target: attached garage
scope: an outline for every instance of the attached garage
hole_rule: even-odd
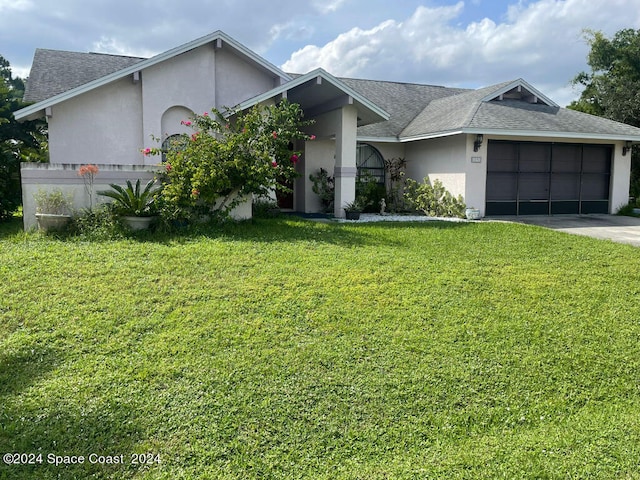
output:
[[[488,142],[487,159],[486,204],[486,215],[540,215],[610,213],[611,176],[614,145],[500,141],[493,140]]]

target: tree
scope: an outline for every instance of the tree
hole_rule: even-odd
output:
[[[638,127],[640,127],[640,30],[624,29],[619,31],[610,40],[600,31],[585,31],[585,36],[590,48],[586,63],[591,67],[591,72],[581,72],[573,80],[574,85],[582,85],[584,89],[579,99],[571,103],[568,108],[604,117]],[[630,195],[640,198],[640,154],[635,147],[632,154],[632,169]]]
[[[195,129],[192,135],[185,135],[175,141],[166,153],[165,169],[166,173],[160,200],[165,216],[171,218],[187,218],[204,214],[218,214],[226,217],[234,207],[252,195],[268,195],[272,189],[286,189],[285,185],[297,176],[296,165],[301,154],[293,149],[295,140],[313,139],[302,132],[301,128],[309,122],[303,120],[303,113],[299,106],[285,101],[276,106],[256,107],[246,112],[237,112],[231,119],[214,110],[211,114],[196,115],[182,123]],[[146,149],[145,154],[160,153],[157,149]]]
[[[0,220],[9,217],[21,203],[20,162],[25,161],[33,162],[46,161],[46,131],[44,122],[38,121],[17,122],[12,113],[26,106],[22,100],[24,92],[24,83],[22,79],[12,77],[10,63],[0,55]]]

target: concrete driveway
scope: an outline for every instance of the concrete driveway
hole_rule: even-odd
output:
[[[607,239],[616,242],[640,246],[640,218],[611,215],[594,215],[565,215],[543,216],[524,216],[488,217],[489,220],[500,220],[540,226],[568,233],[589,236],[601,239]]]

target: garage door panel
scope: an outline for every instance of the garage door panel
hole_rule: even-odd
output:
[[[546,172],[550,171],[551,159],[551,146],[543,144],[521,144],[520,148],[519,163],[519,172]]]
[[[499,172],[487,177],[487,188],[486,193],[487,197],[487,201],[515,201],[517,198],[517,180],[518,176],[517,173],[507,173]]]
[[[583,200],[604,200],[608,199],[609,193],[609,175],[591,174],[584,174],[582,177],[582,196]]]
[[[549,199],[549,187],[550,175],[546,173],[521,173],[519,179],[519,200],[524,201],[537,200],[537,201]]]
[[[613,147],[609,145],[558,144],[546,143],[496,141],[488,141],[486,206],[488,215],[513,214],[525,215],[538,214],[589,213],[608,213],[609,207],[610,184]]]
[[[580,174],[564,173],[558,173],[551,176],[551,200],[573,200],[578,201],[580,197]]]

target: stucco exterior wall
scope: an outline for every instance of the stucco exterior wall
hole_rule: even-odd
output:
[[[395,158],[405,158],[405,150],[406,144],[397,142],[396,143],[386,142],[370,142],[360,142],[363,143],[368,144],[376,148],[380,153],[385,160],[389,160]]]
[[[142,91],[140,83],[133,83],[132,78],[127,77],[51,107],[51,116],[48,120],[50,159],[51,163],[84,164],[88,163],[133,165],[143,163],[143,157],[139,151],[142,145]]]
[[[53,164],[23,163],[21,167],[23,211],[23,220],[25,231],[36,227],[35,213],[36,209],[34,196],[39,190],[50,191],[59,189],[72,201],[72,209],[77,211],[90,206],[89,197],[82,177],[78,175],[79,165],[71,164]],[[131,165],[127,166],[98,164],[99,172],[95,177],[93,189],[93,202],[94,206],[108,201],[110,199],[98,195],[97,191],[110,189],[109,184],[114,183],[125,185],[127,180],[134,182],[138,179],[144,184],[155,176],[155,169],[139,165],[135,166]]]
[[[153,138],[164,140],[169,135],[182,132],[184,128],[179,122],[185,118],[171,117],[167,118],[165,114],[169,110],[177,111],[203,113],[215,105],[215,70],[216,52],[211,45],[205,45],[146,69],[142,73],[143,112],[144,148],[152,148],[160,146]],[[157,157],[145,157],[145,163],[152,164],[159,162]]]
[[[240,103],[260,94],[268,91],[277,86],[274,78],[270,75],[258,69],[254,66],[248,63],[223,47],[221,50],[216,50],[216,87],[215,96],[216,102],[209,105],[221,110],[227,107],[233,107]]]
[[[432,182],[436,179],[440,180],[448,191],[455,196],[461,195],[466,197],[466,161],[467,153],[466,136],[458,135],[457,136],[445,137],[409,143],[406,146],[407,176],[421,183],[426,176]]]
[[[306,142],[302,166],[302,179],[304,183],[303,196],[298,196],[294,199],[296,202],[296,209],[308,213],[322,212],[322,205],[318,196],[312,191],[313,183],[309,178],[309,175],[317,173],[320,168],[324,168],[331,176],[335,175],[333,171],[335,162],[335,141],[328,139],[317,139],[315,140]]]

